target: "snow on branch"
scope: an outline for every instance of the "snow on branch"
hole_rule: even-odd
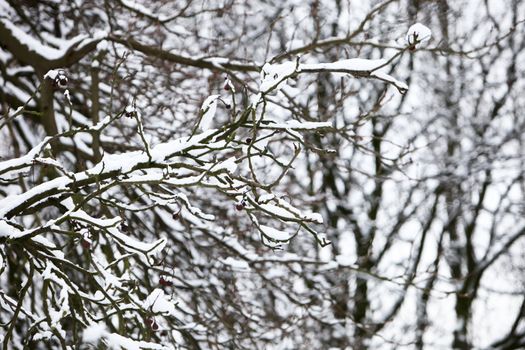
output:
[[[65,40],[57,38],[53,39],[54,44],[59,43],[56,48],[45,44],[28,34],[18,26],[6,18],[0,18],[0,37],[2,37],[2,43],[6,45],[20,61],[33,65],[39,66],[46,70],[68,66],[76,62],[88,53],[95,49],[98,43],[107,38],[107,32],[101,31],[92,36],[81,34],[71,39]]]
[[[201,117],[199,125],[200,130],[205,131],[210,129],[214,117],[216,113],[217,108],[217,104],[220,97],[220,95],[212,95],[207,97],[203,104],[201,108]]]
[[[82,338],[84,342],[96,345],[100,342],[105,343],[108,349],[120,350],[124,349],[129,350],[167,350],[170,348],[155,343],[144,341],[139,341],[114,333],[109,332],[103,324],[93,323],[84,330]]]
[[[280,90],[286,83],[287,79],[297,74],[326,72],[337,73],[345,73],[357,78],[364,78],[377,79],[394,85],[401,94],[407,93],[408,87],[405,83],[398,80],[386,72],[388,64],[394,59],[370,59],[352,58],[329,63],[310,63],[288,62],[280,64],[274,64],[266,63],[261,70],[261,82],[259,86],[260,93],[265,94],[274,91]]]
[[[0,162],[0,179],[3,174],[8,174],[12,176],[32,165],[35,159],[49,143],[50,138],[48,137],[41,142],[36,146],[21,157],[15,158]],[[12,172],[16,171],[13,175]]]
[[[23,193],[16,195],[12,195],[0,200],[0,218],[17,216],[21,211],[42,200],[78,189],[105,179],[113,177],[155,164],[161,165],[165,160],[189,149],[193,147],[203,147],[198,144],[211,135],[211,131],[196,135],[191,138],[185,137],[165,143],[160,144],[152,148],[151,153],[152,157],[150,161],[147,153],[142,151],[137,151],[114,155],[106,154],[102,160],[96,165],[85,171],[64,176],[53,179],[36,186]],[[22,161],[13,161],[13,164],[27,164]]]
[[[409,46],[415,49],[417,45],[426,41],[430,40],[432,34],[430,29],[424,25],[420,23],[414,23],[408,30],[405,39]]]

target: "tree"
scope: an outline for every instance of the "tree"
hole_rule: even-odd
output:
[[[336,348],[447,347],[469,349],[476,345],[507,349],[523,347],[523,298],[506,296],[488,281],[503,271],[520,278],[517,251],[525,231],[520,204],[523,200],[523,104],[518,93],[524,77],[517,68],[523,60],[523,3],[519,0],[495,10],[485,1],[475,15],[466,11],[472,4],[426,1],[384,1],[358,5],[337,1],[286,2],[104,1],[3,3],[0,24],[2,117],[0,124],[5,146],[0,163],[1,321],[6,327],[2,348],[201,348]],[[475,317],[488,311],[480,303],[487,298],[517,304],[496,334],[475,333],[488,323]],[[419,21],[432,28],[432,42],[424,25],[410,26]],[[436,314],[435,307],[450,308],[444,315]],[[512,260],[514,273],[500,264]],[[513,284],[515,293],[523,293],[523,285]],[[455,324],[440,322],[441,318],[455,319]]]

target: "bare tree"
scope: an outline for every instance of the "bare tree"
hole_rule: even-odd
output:
[[[0,320],[6,330],[0,337],[4,348],[61,348],[286,349],[475,348],[517,349],[525,345],[523,284],[508,282],[496,275],[520,276],[517,248],[525,232],[523,217],[524,182],[523,107],[523,27],[525,3],[515,0],[495,8],[490,2],[404,1],[375,1],[368,4],[338,0],[288,1],[95,1],[69,2],[33,1],[0,3],[1,132],[0,189]],[[494,323],[475,315],[491,312],[480,303],[490,298],[517,305]],[[485,334],[479,329],[498,324],[497,331]],[[507,258],[513,261],[513,269],[502,265]]]

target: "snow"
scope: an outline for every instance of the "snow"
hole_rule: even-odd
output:
[[[323,219],[321,215],[319,213],[305,212],[300,211],[300,210],[292,205],[288,202],[282,199],[276,199],[278,204],[282,207],[283,207],[290,212],[295,214],[295,215],[303,220],[313,222],[318,224],[322,224],[323,223]]]
[[[24,102],[29,101],[30,101],[28,105],[30,107],[34,108],[36,105],[30,94],[29,94],[24,90],[23,90],[11,82],[9,81],[5,81],[1,76],[0,79],[0,83],[3,89],[6,93],[15,97],[20,101]]]
[[[82,134],[76,133],[72,138],[64,137],[60,137],[60,141],[62,144],[75,147],[83,153],[92,156],[93,154],[93,149],[87,145],[88,140],[85,139]],[[66,131],[70,128],[68,124],[64,124],[63,127],[59,126],[60,131]],[[86,132],[93,129],[85,129]]]
[[[59,259],[64,259],[65,255],[63,251],[59,249],[57,249],[56,245],[49,240],[45,237],[41,235],[32,238],[32,241],[40,244],[45,247],[49,249],[49,252]]]
[[[60,327],[59,323],[62,318],[68,315],[70,311],[69,302],[69,293],[70,289],[66,282],[61,279],[61,284],[62,288],[59,294],[59,297],[57,301],[58,306],[60,306],[60,309],[56,310],[53,308],[49,311],[51,318],[51,322],[50,322],[53,327]]]
[[[70,96],[69,91],[67,88],[64,92],[64,96],[66,99],[67,103],[71,106],[72,106],[71,101],[71,94]]]
[[[237,92],[236,91],[235,87],[232,82],[229,78],[226,78],[225,80],[225,84],[224,86],[229,88],[229,90],[233,93]]]
[[[62,69],[51,69],[53,70],[49,70],[44,76],[44,80],[45,79],[55,80],[59,74],[61,74]]]
[[[45,340],[50,339],[53,335],[54,334],[50,331],[41,331],[36,334],[35,335],[33,338],[34,341]],[[0,339],[2,339],[1,337]]]
[[[97,124],[90,128],[90,130],[99,131],[103,128],[107,126],[110,122],[111,121],[111,117],[108,115],[105,117],[97,123]]]
[[[152,11],[140,4],[140,2],[135,0],[121,0],[121,3],[125,6],[130,8],[138,12],[148,16],[152,16],[156,18],[157,18],[153,13]]]
[[[22,170],[32,165],[33,159],[48,145],[50,138],[46,138],[35,147],[34,147],[28,152],[24,155],[18,158],[15,158],[8,160],[0,162],[0,175],[16,170]]]
[[[48,181],[32,188],[25,192],[17,195],[12,195],[4,198],[0,200],[0,218],[5,217],[5,215],[15,208],[21,205],[25,202],[30,200],[32,197],[36,197],[46,192],[55,189],[62,188],[72,180],[65,176]]]
[[[8,237],[16,235],[20,233],[20,230],[17,229],[4,220],[0,220],[0,238],[3,237]]]
[[[165,179],[165,175],[159,172],[160,173],[151,173],[143,175],[134,175],[128,178],[122,180],[122,183],[145,183],[152,182],[154,183],[159,182]]]
[[[109,333],[105,335],[105,336],[109,349],[116,350],[144,350],[149,349],[157,350],[169,349],[159,344],[143,341],[137,341],[120,335],[115,333]]]
[[[283,87],[286,82],[286,80],[297,72],[298,63],[294,62],[287,62],[280,64],[273,64],[267,63],[263,66],[260,74],[261,78],[261,82],[259,87],[259,91],[264,94],[269,92],[273,90],[278,90]]]
[[[258,204],[259,209],[260,209],[267,213],[267,214],[275,216],[285,221],[292,221],[311,222],[317,224],[323,224],[323,218],[319,213],[303,212],[298,209],[286,201],[282,199],[275,197],[271,199],[269,197],[265,197],[264,200],[260,200]],[[248,197],[250,202],[257,203],[250,197]],[[275,204],[268,203],[271,201],[275,202]]]
[[[182,200],[190,213],[200,218],[208,221],[212,221],[216,219],[213,215],[204,213],[201,209],[196,207],[192,206],[188,198],[185,194],[181,193],[180,193],[176,195],[176,197]]]
[[[45,165],[52,166],[56,167],[60,169],[62,168],[62,165],[56,160],[52,158],[42,158],[38,157],[33,159],[33,163],[35,163]]]
[[[382,68],[373,72],[370,76],[375,77],[380,80],[391,83],[392,84],[397,87],[400,92],[402,93],[406,92],[409,88],[407,84],[396,79],[390,75],[385,72],[386,68]]]
[[[345,73],[360,77],[375,78],[393,84],[402,94],[408,90],[408,86],[391,76],[386,72],[389,61],[385,59],[373,59],[351,58],[328,63],[310,63],[288,62],[280,64],[274,64],[266,63],[261,70],[261,82],[259,88],[260,93],[256,96],[252,96],[252,106],[256,106],[262,96],[260,94],[266,94],[271,91],[278,91],[285,86],[287,79],[298,73],[309,73],[322,72]]]
[[[401,93],[405,93],[408,89],[408,86],[387,73],[388,65],[389,60],[383,59],[369,59],[354,58],[337,61],[332,63],[323,63],[301,64],[299,68],[301,72],[317,72],[322,71],[343,73],[347,73],[359,77],[363,76],[364,77],[374,78],[393,84]]]
[[[136,252],[148,255],[149,256],[154,255],[160,251],[165,247],[167,241],[165,237],[149,243],[140,242],[129,235],[121,233],[116,227],[110,227],[106,229],[116,240],[117,243],[124,249],[129,252]]]
[[[109,44],[108,40],[102,40],[97,44],[96,49],[98,51],[104,51],[108,50],[109,46]]]
[[[258,202],[261,204],[267,203],[275,198],[275,194],[271,193],[267,193],[260,196],[259,197]]]
[[[60,50],[44,45],[39,41],[27,34],[17,26],[12,23],[12,22],[5,18],[1,18],[0,21],[18,40],[21,44],[25,46],[30,50],[41,55],[50,60],[58,59],[64,56],[65,51]],[[78,39],[82,39],[86,36],[82,36]]]
[[[348,255],[344,255],[340,254],[342,255],[338,255],[335,257],[335,261],[341,266],[350,267],[357,267],[357,265],[355,263],[355,257],[353,257]]]
[[[93,323],[88,326],[85,329],[83,333],[83,337],[82,338],[84,342],[95,343],[105,334],[107,333],[107,331],[106,326],[102,323]]]
[[[206,174],[207,173],[202,173],[201,175],[195,176],[190,176],[178,178],[171,178],[167,180],[164,181],[164,182],[174,186],[186,186],[200,183]]]
[[[19,27],[6,18],[0,18],[1,24],[16,37],[20,44],[24,45],[29,50],[49,61],[57,60],[62,58],[74,48],[77,48],[87,44],[93,41],[99,41],[103,39],[107,36],[107,33],[103,31],[98,32],[91,38],[85,34],[79,35],[71,39],[61,41],[59,49],[43,44],[38,40],[27,34]]]
[[[168,348],[158,344],[144,341],[138,341],[113,333],[109,333],[105,325],[101,323],[93,323],[84,329],[82,337],[83,342],[96,344],[101,340],[105,341],[109,349],[118,350],[145,350],[147,349],[164,350]]]
[[[216,164],[211,164],[213,165],[208,166],[208,170],[218,172],[216,171],[226,170],[228,173],[232,174],[236,171],[238,166],[236,160],[237,162],[237,158],[233,157],[231,157],[227,159]]]
[[[207,97],[203,103],[201,108],[202,118],[199,125],[200,129],[203,131],[210,129],[214,117],[216,113],[218,100],[220,97],[220,95],[212,95]]]
[[[156,288],[147,296],[143,304],[143,309],[148,310],[156,314],[171,315],[175,315],[175,303],[169,300],[162,289]]]
[[[210,136],[213,132],[213,130],[208,130],[198,135],[194,135],[190,138],[186,137],[182,137],[178,139],[157,145],[151,151],[153,161],[160,162],[176,154],[186,150],[198,144],[203,140]]]
[[[85,180],[92,175],[98,175],[105,174],[115,171],[128,172],[141,163],[149,163],[150,159],[146,153],[141,151],[137,151],[114,155],[106,154],[102,161],[89,170],[82,172],[56,178],[43,183],[32,188],[23,193],[9,196],[0,200],[0,218],[4,217],[13,210],[18,207],[34,198],[37,198],[51,192],[56,196],[65,191],[75,182]],[[151,151],[152,158],[151,161],[161,163],[167,158],[172,156],[197,144],[211,133],[210,131],[201,134],[195,135],[189,139],[185,137],[155,146]],[[7,161],[8,166],[20,164],[20,160]],[[17,237],[31,233],[31,230],[23,233],[19,233]],[[0,169],[1,169],[4,162],[1,162]],[[55,223],[50,220],[49,224]]]
[[[426,26],[420,23],[414,23],[408,30],[405,37],[406,42],[410,45],[416,45],[423,42],[430,40],[432,33],[431,35],[431,30]]]
[[[206,343],[211,332],[217,339],[243,342],[254,334],[249,332],[256,328],[255,347],[259,344],[257,334],[275,343],[267,348],[291,348],[303,342],[293,342],[288,336],[304,337],[306,344],[309,344],[307,337],[316,338],[317,321],[310,317],[319,315],[328,337],[345,330],[351,341],[351,333],[355,327],[348,319],[340,320],[343,325],[333,333],[330,325],[338,322],[331,314],[330,295],[333,289],[337,295],[338,285],[349,287],[351,295],[355,286],[351,281],[357,276],[369,279],[371,275],[364,269],[356,275],[351,271],[356,268],[354,228],[362,228],[365,235],[377,229],[370,255],[375,265],[375,254],[388,241],[392,246],[381,265],[374,266],[373,273],[387,277],[396,276],[396,281],[401,279],[415,247],[403,248],[411,244],[404,242],[417,234],[428,216],[427,200],[413,201],[406,208],[402,208],[404,195],[412,186],[422,197],[434,192],[434,181],[444,181],[445,178],[426,180],[418,175],[415,182],[391,179],[387,173],[385,183],[395,182],[396,192],[385,184],[377,218],[371,222],[368,214],[372,202],[369,196],[377,179],[373,175],[373,152],[370,149],[371,119],[379,125],[393,124],[386,135],[378,140],[385,143],[381,151],[389,164],[390,156],[411,142],[410,135],[423,130],[413,146],[439,164],[430,164],[432,168],[440,168],[439,160],[447,158],[440,149],[445,139],[439,135],[448,134],[446,119],[440,117],[447,107],[439,103],[439,93],[432,96],[433,84],[445,87],[450,78],[443,70],[438,56],[433,62],[437,67],[426,66],[422,60],[431,55],[417,55],[417,57],[393,56],[391,61],[387,55],[404,53],[404,47],[398,47],[409,24],[400,28],[400,23],[407,23],[396,12],[400,7],[386,2],[383,9],[369,18],[365,17],[372,5],[358,2],[341,2],[341,10],[334,12],[335,2],[322,3],[320,16],[327,19],[326,25],[337,24],[337,31],[342,44],[323,43],[330,30],[324,30],[317,41],[312,30],[311,7],[305,1],[294,0],[281,8],[263,1],[244,15],[242,5],[235,4],[232,11],[243,16],[266,16],[265,6],[269,7],[278,19],[278,35],[266,35],[266,26],[257,26],[255,21],[247,26],[227,26],[222,21],[231,19],[227,11],[199,11],[199,25],[211,35],[200,37],[200,39],[172,35],[171,25],[167,28],[141,16],[135,16],[134,22],[145,33],[134,37],[138,41],[173,54],[180,54],[203,63],[210,62],[219,69],[213,72],[202,72],[197,68],[185,69],[184,65],[163,64],[159,60],[149,60],[148,54],[130,55],[119,70],[111,77],[112,66],[126,49],[124,45],[112,45],[103,60],[100,55],[102,105],[110,114],[122,107],[124,97],[117,92],[128,89],[125,84],[129,83],[130,94],[145,95],[147,102],[139,106],[146,117],[144,130],[151,133],[152,157],[140,151],[109,155],[107,152],[120,152],[121,149],[136,149],[140,146],[138,135],[134,134],[135,121],[120,119],[119,124],[106,129],[107,146],[101,137],[101,145],[105,148],[103,161],[93,166],[88,160],[85,165],[89,170],[63,177],[61,170],[85,169],[83,163],[77,169],[74,151],[77,149],[90,154],[89,133],[58,141],[69,149],[56,153],[57,161],[44,154],[45,143],[39,144],[43,131],[34,127],[34,122],[23,124],[30,117],[29,113],[20,114],[15,122],[21,122],[20,134],[25,134],[20,151],[25,157],[0,162],[1,179],[10,180],[0,189],[0,237],[20,237],[22,232],[17,226],[50,228],[51,230],[66,230],[65,221],[49,220],[62,214],[64,208],[57,204],[76,190],[75,181],[82,182],[96,174],[110,175],[110,179],[102,180],[101,185],[119,180],[119,185],[100,196],[122,207],[122,214],[117,207],[98,203],[96,199],[82,206],[87,212],[77,210],[71,197],[66,202],[66,217],[89,223],[94,246],[84,252],[80,246],[74,246],[74,255],[64,243],[86,237],[87,227],[73,236],[50,231],[28,239],[31,246],[46,251],[38,262],[48,259],[57,265],[48,264],[42,277],[51,280],[53,296],[49,313],[54,323],[60,318],[67,298],[67,289],[56,285],[61,272],[56,267],[61,267],[69,261],[56,261],[55,257],[86,257],[85,263],[77,267],[89,266],[91,255],[96,256],[96,266],[101,265],[106,270],[95,278],[104,282],[103,287],[114,286],[103,291],[116,298],[114,300],[134,331],[126,335],[135,339],[116,336],[104,324],[91,324],[84,333],[84,342],[101,341],[100,348],[138,348],[145,344],[138,342],[142,334],[141,323],[145,312],[170,313],[175,304],[169,295],[171,293],[187,301],[185,309],[176,307],[175,328],[182,325],[198,343]],[[264,99],[266,114],[256,113],[257,128],[253,127],[255,137],[251,136],[251,118],[233,134],[233,141],[218,142],[212,135],[221,133],[210,129],[225,121],[239,120],[237,118],[228,119],[222,108],[217,112],[217,103],[221,103],[219,94],[208,97],[202,107],[200,127],[206,134],[187,136],[171,142],[175,136],[189,132],[188,127],[194,125],[203,91],[218,90],[223,82],[233,93],[220,93],[238,99],[231,113],[242,112],[251,96],[244,95],[253,91],[252,107],[256,107]],[[234,85],[222,75],[231,69],[227,66],[232,61],[226,58],[205,57],[219,53],[214,49],[217,37],[240,38],[238,42],[219,43],[220,51],[230,56],[260,58],[287,50],[278,44],[300,42],[322,48],[309,51],[303,65],[293,62],[264,65],[260,80],[250,72],[235,72],[233,67],[231,77],[241,92],[234,96]],[[11,86],[9,81],[0,83],[10,98],[12,94],[25,101],[40,78],[34,76],[38,73],[27,71],[19,75],[12,66],[21,64],[3,48],[0,54],[10,74],[21,80],[21,87]],[[356,81],[356,78],[377,79],[405,90],[409,87],[403,82],[394,78],[393,67],[403,77],[412,76],[413,93],[396,106],[398,97],[388,91],[383,100],[373,92],[376,90],[365,80]],[[120,322],[115,315],[115,306],[99,290],[96,295],[101,302],[88,305],[92,298],[85,300],[88,319],[104,319],[111,328],[119,329]],[[77,105],[85,107],[83,124],[88,126],[93,122],[89,118],[89,62],[83,62],[82,67],[71,67],[71,75],[82,78],[74,82],[77,91],[73,97],[81,99]],[[402,309],[392,322],[387,323],[375,339],[370,340],[370,348],[390,348],[398,337],[390,337],[391,332],[411,338],[398,330],[414,326],[413,319],[404,324],[399,322],[400,314],[409,316],[415,315]],[[369,296],[372,305],[367,312],[369,322],[381,321],[385,308],[375,303],[397,296],[397,289],[390,294],[382,286],[387,280],[370,279]],[[480,211],[493,218],[490,208],[500,208],[501,216],[519,217],[522,192],[510,188],[507,202],[488,199]],[[169,16],[185,5],[175,2],[162,5],[139,0],[123,0],[124,4],[155,18],[166,18],[159,9],[166,10]],[[267,306],[269,312],[285,313],[304,296],[296,293],[308,293],[313,303],[303,307],[304,317],[297,319],[296,314],[287,314],[281,327],[265,322],[265,312],[259,312]],[[252,321],[239,326],[247,332],[239,338],[233,334],[224,334],[224,326],[213,312],[215,307],[231,316],[241,313]],[[462,55],[455,55],[451,70],[455,78],[459,64],[464,62],[467,76],[461,76],[448,86],[451,93],[466,80],[470,89],[482,75],[479,70],[468,73],[472,65]],[[465,208],[471,208],[468,196],[476,191],[479,181],[469,171],[469,158],[457,169],[445,168],[466,179],[459,190],[466,190]],[[317,102],[322,99],[322,93],[317,93],[316,72],[335,72],[338,75],[329,79],[334,88],[327,91],[335,96],[330,96],[326,114]],[[280,184],[265,186],[281,168],[272,162],[276,159],[284,162],[291,157],[294,143],[302,142],[301,153]],[[326,229],[328,237],[337,237],[338,249],[319,249],[311,237],[305,237],[306,228],[312,224],[316,229]],[[287,242],[295,232],[301,232],[289,249],[295,253],[279,252],[277,254],[261,245],[254,236],[267,236],[272,241]],[[447,318],[431,317],[425,342],[435,344],[437,327],[453,329],[455,323]],[[411,46],[430,40],[430,30],[421,24],[412,26],[405,37]],[[160,270],[173,267],[178,287],[154,290]],[[429,292],[430,304],[436,305],[440,289],[450,285],[448,268],[443,260],[442,267],[436,274],[440,285]],[[500,85],[505,90],[505,71],[498,77],[502,82],[489,82],[479,97],[481,115],[490,108],[485,108],[496,95],[491,94],[492,85]],[[505,334],[498,319],[506,315],[491,318],[481,313],[479,321],[474,318],[466,325],[481,333],[480,322],[496,325],[492,331],[497,334]],[[138,283],[137,289],[130,290],[129,297],[122,299],[114,287],[120,283],[125,287],[123,277],[118,275],[123,270]],[[185,330],[183,338],[180,334],[174,331],[168,337],[157,333],[151,339],[162,339],[168,346],[183,346],[187,339]],[[230,200],[242,198],[246,191],[258,200],[237,214]],[[30,209],[24,216],[17,206],[23,206],[25,201],[60,206],[34,213]],[[435,223],[429,221],[431,235],[440,229],[448,204],[439,202]],[[60,54],[67,43],[58,37],[53,41],[50,34],[42,33],[42,44],[56,49]],[[151,264],[155,253],[155,264],[166,256],[158,251],[168,242],[166,267],[139,266],[134,260],[138,258]],[[327,166],[334,171],[335,186],[325,194],[320,190]],[[500,248],[506,233],[499,224],[499,216],[495,216],[493,248]],[[387,235],[390,224],[394,225],[400,214],[410,215],[409,220],[417,222],[400,227],[392,236]],[[345,41],[346,33],[353,34],[350,29],[360,25],[354,7],[364,16],[363,31]],[[118,224],[121,220],[120,213],[134,222],[129,224],[138,231],[120,232]],[[476,246],[480,239],[488,240],[490,227],[480,227],[479,224],[474,233]],[[470,104],[462,99],[454,106],[461,110],[455,112],[462,127],[471,121],[463,114],[462,104]],[[38,163],[60,168],[58,172],[49,177],[39,174]],[[30,297],[35,297],[34,286],[42,286],[41,275],[36,271],[35,282],[26,299],[19,304],[28,307]],[[423,259],[417,271],[416,283],[429,276],[427,262]],[[470,48],[468,35],[454,37],[464,39],[450,44],[457,49]],[[129,21],[129,11],[121,14],[117,10],[115,28],[126,28],[119,23]],[[480,23],[480,27],[487,27],[486,38],[489,45],[493,36],[499,38],[497,28],[490,31],[490,23]],[[182,13],[180,24],[189,23],[196,7],[191,3],[185,15]],[[60,130],[65,130],[65,119],[58,109],[67,109],[67,106],[55,104]],[[424,246],[424,255],[431,260],[438,244]],[[54,336],[50,331],[35,328],[35,339]],[[15,152],[9,138],[0,145],[7,155]],[[258,29],[246,42],[240,32],[253,26]],[[239,309],[229,311],[227,303],[234,292]],[[324,221],[319,213],[310,213],[308,210],[318,209],[330,219],[325,227],[318,227]],[[498,58],[493,66],[504,71],[509,61]],[[250,214],[262,216],[259,218],[265,225],[250,225]],[[285,84],[301,74],[309,74],[288,89]],[[110,85],[115,77],[137,76],[132,81],[116,79],[115,90]],[[109,116],[90,130],[99,130],[111,121]],[[473,213],[467,211],[465,220],[458,220],[460,232]],[[444,236],[445,257],[454,245]],[[31,310],[42,314],[41,301],[38,298]],[[505,103],[503,113],[514,111],[516,103]],[[476,298],[473,308],[482,311],[483,298]],[[501,274],[487,281],[487,289],[493,286],[489,282],[501,282]],[[61,22],[60,25],[68,35],[71,23]],[[196,9],[213,8],[215,2],[207,2]],[[199,322],[204,323],[206,334],[197,333]],[[48,71],[46,78],[55,79],[59,71]],[[231,271],[250,271],[230,279]],[[486,142],[496,146],[499,141],[488,135]],[[96,184],[81,189],[81,194],[96,189]],[[514,180],[506,171],[494,176],[503,176],[508,181]],[[375,347],[378,338],[384,337],[388,343]],[[269,158],[248,152],[268,151]],[[201,34],[199,26],[195,32],[188,26],[188,35]],[[502,40],[504,55],[513,55],[504,46],[508,40]],[[114,90],[113,106],[108,103],[110,90]],[[446,313],[454,316],[453,303],[450,299],[447,303],[452,306]],[[181,344],[174,344],[173,334],[179,334]],[[302,11],[303,23],[295,18],[297,11]],[[248,168],[248,157],[253,156],[253,170]],[[385,57],[386,59],[344,58],[348,57]],[[508,268],[494,269],[515,276]],[[143,285],[141,278],[148,278],[154,283]],[[103,227],[110,230],[98,235],[96,230]],[[126,39],[127,31],[113,33]],[[250,52],[250,41],[260,45]],[[323,152],[337,148],[332,157]],[[499,296],[487,304],[498,305]],[[8,305],[11,299],[0,300],[1,305]],[[51,32],[53,23],[42,24]],[[468,94],[473,101],[477,93],[475,90]],[[406,304],[412,304],[414,299],[407,295]],[[99,43],[99,49],[107,48],[107,42]],[[282,88],[282,94],[266,96]],[[42,200],[54,198],[54,203],[43,203]],[[492,190],[503,195],[506,188]],[[136,190],[130,200],[126,192]],[[450,11],[460,13],[453,3]],[[106,19],[92,13],[101,23]],[[21,175],[20,184],[11,181]],[[408,287],[414,291],[423,283]],[[341,59],[331,59],[331,55],[339,54]],[[56,101],[65,102],[56,92]],[[485,58],[490,61],[490,45]],[[276,299],[277,311],[273,310],[273,299]],[[254,138],[253,142],[243,142],[247,137]],[[349,212],[347,215],[337,215],[337,211]],[[196,302],[191,299],[197,293],[200,296]],[[384,24],[384,27],[377,31],[376,24]],[[473,335],[473,346],[480,347]],[[25,21],[10,19],[17,25]],[[363,135],[361,140],[348,135]],[[28,196],[18,194],[30,189]],[[73,111],[73,119],[82,114]],[[166,226],[157,223],[157,219],[166,222]],[[84,284],[78,286],[80,291],[86,290]],[[326,128],[329,133],[315,133]],[[356,127],[355,134],[346,128]],[[167,236],[167,240],[150,241]],[[498,124],[488,126],[491,129],[497,129]],[[377,102],[378,109],[369,110]],[[433,118],[439,119],[438,124],[431,122]],[[104,258],[104,249],[111,250]],[[200,48],[212,48],[201,53]],[[341,74],[347,74],[345,79],[339,79]],[[303,140],[302,133],[296,131],[307,131]],[[274,282],[266,279],[275,275]],[[458,152],[462,153],[464,139]],[[67,2],[60,3],[61,11]],[[180,211],[180,217],[171,215]],[[163,68],[161,72],[151,66]],[[149,185],[152,182],[159,182],[159,185]],[[23,334],[16,334],[16,337],[23,338]],[[160,321],[165,318],[156,314]],[[4,134],[10,137],[5,127]],[[514,143],[509,146],[519,149]],[[135,212],[128,215],[127,209]],[[70,16],[65,12],[64,20]],[[255,317],[262,318],[260,324]],[[267,297],[270,290],[274,295]],[[14,11],[11,18],[17,18]],[[366,36],[380,36],[369,39]],[[184,89],[194,83],[191,89]],[[26,153],[34,145],[38,146]],[[513,151],[521,159],[518,151]],[[453,300],[454,294],[447,297]],[[321,233],[317,237],[324,239]]]
[[[168,22],[177,17],[173,15],[165,15],[163,14],[157,15],[151,10],[147,8],[140,3],[143,1],[131,0],[119,0],[123,5],[131,9],[148,17],[153,18],[160,22]],[[188,31],[182,26],[177,26],[177,29],[182,29],[185,34]]]
[[[260,207],[262,210],[272,215],[274,215],[278,217],[286,219],[293,220],[297,219],[297,216],[282,208],[273,204],[261,204]]]
[[[129,105],[127,105],[124,110],[127,116],[134,117],[134,116],[140,118],[141,116],[140,112],[133,103]]]
[[[80,210],[76,211],[74,211],[69,214],[69,218],[76,219],[80,221],[84,221],[89,223],[92,225],[102,228],[113,227],[115,226],[122,221],[122,219],[118,217],[113,218],[109,219],[101,219],[95,218],[89,215],[85,212]]]
[[[250,98],[250,107],[253,109],[255,109],[260,102],[262,98],[262,93],[257,93],[259,94],[253,95]]]
[[[262,127],[269,129],[276,129],[299,130],[313,130],[332,129],[332,122],[309,122],[294,120],[290,120],[283,122],[278,122],[271,120],[264,120],[261,124]]]
[[[365,72],[372,71],[383,65],[387,62],[385,59],[372,59],[352,58],[338,61],[331,63],[325,63],[303,64],[300,65],[300,71],[304,72],[311,71],[340,71],[344,72],[348,71],[361,72]]]
[[[223,264],[228,266],[235,270],[246,271],[250,270],[250,267],[248,263],[244,260],[236,259],[232,257],[228,257],[225,259],[219,259]]]
[[[270,239],[274,241],[282,242],[286,242],[290,240],[294,235],[289,233],[288,232],[275,229],[275,228],[264,225],[260,225],[259,227],[262,233]]]

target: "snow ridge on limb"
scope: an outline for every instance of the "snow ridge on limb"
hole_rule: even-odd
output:
[[[23,156],[16,158],[11,159],[0,162],[0,177],[5,174],[13,176],[24,170],[28,167],[32,166],[35,159],[49,143],[50,138],[46,138]]]
[[[107,330],[105,325],[94,322],[84,330],[82,340],[86,343],[96,344],[100,342],[105,343],[108,349],[117,350],[125,349],[130,350],[168,350],[169,348],[159,344],[151,342],[135,340],[115,333],[111,333]]]
[[[67,67],[77,62],[87,54],[95,49],[99,43],[107,38],[108,33],[103,31],[97,32],[93,37],[83,34],[79,35],[69,40],[65,40],[56,38],[56,40],[63,40],[59,48],[52,47],[43,43],[26,33],[8,19],[6,18],[0,18],[0,37],[2,37],[2,43],[6,45],[11,52],[22,62],[38,66],[44,71],[50,70],[54,68]]]
[[[18,214],[23,210],[44,199],[66,193],[75,188],[83,187],[104,179],[111,178],[123,173],[127,173],[145,167],[152,166],[152,163],[161,165],[166,159],[186,150],[193,147],[199,147],[199,143],[211,135],[210,131],[196,135],[190,139],[184,137],[165,143],[160,144],[152,148],[151,152],[152,158],[150,161],[147,152],[139,151],[128,152],[116,155],[107,154],[97,165],[85,171],[64,176],[53,179],[38,185],[21,194],[16,195],[12,195],[0,200],[0,218],[6,217],[9,218]]]
[[[200,130],[205,131],[211,128],[212,122],[216,112],[217,108],[218,99],[220,98],[220,95],[211,95],[206,98],[202,105],[200,113],[201,113],[201,118],[198,126]]]
[[[252,222],[261,234],[262,240],[264,244],[273,248],[278,248],[287,243],[297,235],[301,229],[312,235],[321,247],[327,246],[331,243],[326,237],[324,233],[320,233],[311,226],[323,224],[323,218],[319,213],[303,212],[283,199],[277,197],[273,194],[263,194],[257,201],[249,195],[245,196],[247,202],[263,214],[284,223],[295,224],[296,227],[293,233],[281,230],[265,225],[260,224],[254,213],[250,213],[250,218]]]
[[[357,78],[365,78],[378,79],[394,86],[401,94],[405,94],[408,89],[407,84],[397,79],[386,72],[386,68],[394,59],[400,55],[404,50],[402,50],[389,59],[372,59],[354,58],[341,60],[329,63],[309,63],[299,64],[299,55],[296,62],[288,62],[277,64],[266,63],[261,70],[261,82],[259,88],[260,93],[265,94],[274,90],[279,90],[284,86],[287,79],[301,73],[317,73],[321,72],[344,73],[349,74]],[[420,23],[416,23],[410,27],[405,37],[409,49],[415,49],[418,44],[430,40],[432,34],[429,28]]]
[[[403,94],[408,90],[408,86],[387,73],[386,72],[386,67],[390,60],[382,59],[375,60],[371,59],[352,58],[354,59],[347,59],[331,63],[303,64],[300,66],[301,72],[321,72],[346,73],[358,78],[371,78],[381,80],[395,86],[400,93]]]
[[[386,72],[387,66],[393,59],[373,59],[351,58],[329,63],[309,63],[289,62],[278,64],[274,64],[266,63],[261,70],[261,82],[259,86],[259,90],[262,95],[267,93],[280,90],[286,83],[287,79],[302,73],[317,73],[322,72],[341,73],[345,73],[357,78],[364,78],[377,79],[393,85],[402,94],[406,93],[408,86]]]
[[[432,34],[430,29],[426,26],[420,23],[415,23],[409,28],[405,37],[406,42],[415,49],[417,45],[426,41],[430,40]]]

